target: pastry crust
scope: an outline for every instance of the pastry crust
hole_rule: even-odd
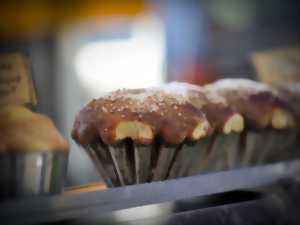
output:
[[[224,79],[202,87],[185,83],[173,82],[157,88],[124,90],[118,90],[91,102],[80,111],[76,118],[71,136],[81,145],[88,145],[99,139],[106,144],[115,144],[127,138],[131,139],[137,144],[151,144],[157,137],[165,143],[170,144],[179,144],[186,140],[194,141],[209,136],[214,130],[226,134],[243,132],[245,126],[252,128],[264,128],[285,129],[297,127],[295,116],[287,106],[287,102],[278,96],[273,88],[261,83],[245,79]]]
[[[275,90],[268,86],[264,84],[257,82],[245,79],[223,79],[203,87],[208,91],[212,91],[224,97],[232,108],[241,114],[242,114],[246,121],[247,126],[254,128],[262,128],[271,127],[277,129],[283,129],[292,128],[296,126],[294,116],[289,110],[286,106],[286,103],[275,94]]]
[[[22,152],[43,151],[47,151],[51,150],[56,151],[68,151],[68,143],[60,134],[51,120],[47,116],[37,113],[35,113],[26,108],[22,106],[17,106],[13,105],[11,106],[6,106],[0,110],[0,152]]]
[[[179,144],[186,140],[197,140],[210,134],[211,130],[210,125],[204,113],[189,102],[187,98],[179,93],[175,94],[168,93],[166,87],[159,88],[124,90],[118,90],[91,102],[80,111],[76,118],[71,136],[82,145],[87,145],[99,138],[106,144],[115,144],[127,138],[131,138],[136,144],[151,144],[157,136],[166,144]]]
[[[185,96],[195,107],[204,112],[209,122],[214,129],[226,134],[237,132],[241,132],[244,128],[244,120],[242,115],[232,109],[229,105],[225,98],[218,94],[214,91],[209,91],[202,88],[202,87],[186,83],[173,82],[167,85],[167,90],[172,90],[175,92],[181,89],[181,94]]]

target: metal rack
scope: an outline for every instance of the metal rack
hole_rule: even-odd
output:
[[[276,206],[275,209],[271,209],[270,213],[278,216],[282,215],[283,211],[277,211],[285,208],[286,203],[282,200],[277,206],[279,195],[284,197],[289,205],[294,197],[285,197],[290,195],[282,192],[282,180],[292,180],[294,184],[298,184],[296,181],[300,173],[300,161],[291,161],[273,164],[214,173],[146,184],[135,185],[92,192],[48,197],[42,197],[4,202],[0,204],[0,218],[1,224],[17,225],[20,224],[34,224],[55,223],[64,221],[81,224],[112,224],[140,224],[142,220],[144,224],[165,224],[172,220],[176,224],[176,218],[189,219],[193,220],[193,215],[197,217],[201,215],[204,223],[204,213],[207,212],[210,219],[214,218],[211,214],[213,210],[222,214],[224,210],[238,212],[237,207],[245,214],[244,210],[249,209],[251,213],[260,208],[266,209],[267,206]],[[158,209],[156,214],[151,214],[153,207]],[[295,203],[297,207],[300,207],[300,201]],[[226,223],[214,223],[217,224],[228,224]]]

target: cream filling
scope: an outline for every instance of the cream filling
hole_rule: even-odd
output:
[[[244,128],[244,121],[243,117],[239,114],[235,114],[229,118],[225,123],[223,127],[223,131],[225,134],[229,134],[235,132],[241,132]]]
[[[153,140],[153,133],[150,125],[137,121],[126,121],[124,122],[120,122],[117,126],[115,131],[116,139],[117,140],[122,140],[126,138],[130,138],[134,140],[141,139]]]

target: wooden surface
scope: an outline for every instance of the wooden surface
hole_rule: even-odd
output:
[[[90,192],[99,191],[107,189],[107,187],[104,183],[98,182],[100,183],[92,183],[84,185],[79,186],[71,187],[65,189],[64,194],[70,194],[79,193]]]

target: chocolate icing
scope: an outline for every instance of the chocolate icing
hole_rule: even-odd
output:
[[[207,128],[203,137],[209,134],[210,130],[209,124],[203,112],[191,104],[186,97],[180,94],[170,94],[162,88],[125,90],[118,90],[96,100],[92,100],[89,104],[82,109],[77,116],[72,133],[73,138],[79,143],[83,145],[91,143],[100,136],[102,141],[107,144],[115,144],[119,141],[116,136],[116,132],[117,126],[123,122],[132,121],[140,123],[150,127],[153,134],[150,138],[136,138],[134,143],[145,144],[149,144],[153,142],[154,138],[158,136],[164,140],[167,144],[178,144],[182,142],[186,139],[193,139],[192,134],[195,128],[200,124],[207,124]]]

